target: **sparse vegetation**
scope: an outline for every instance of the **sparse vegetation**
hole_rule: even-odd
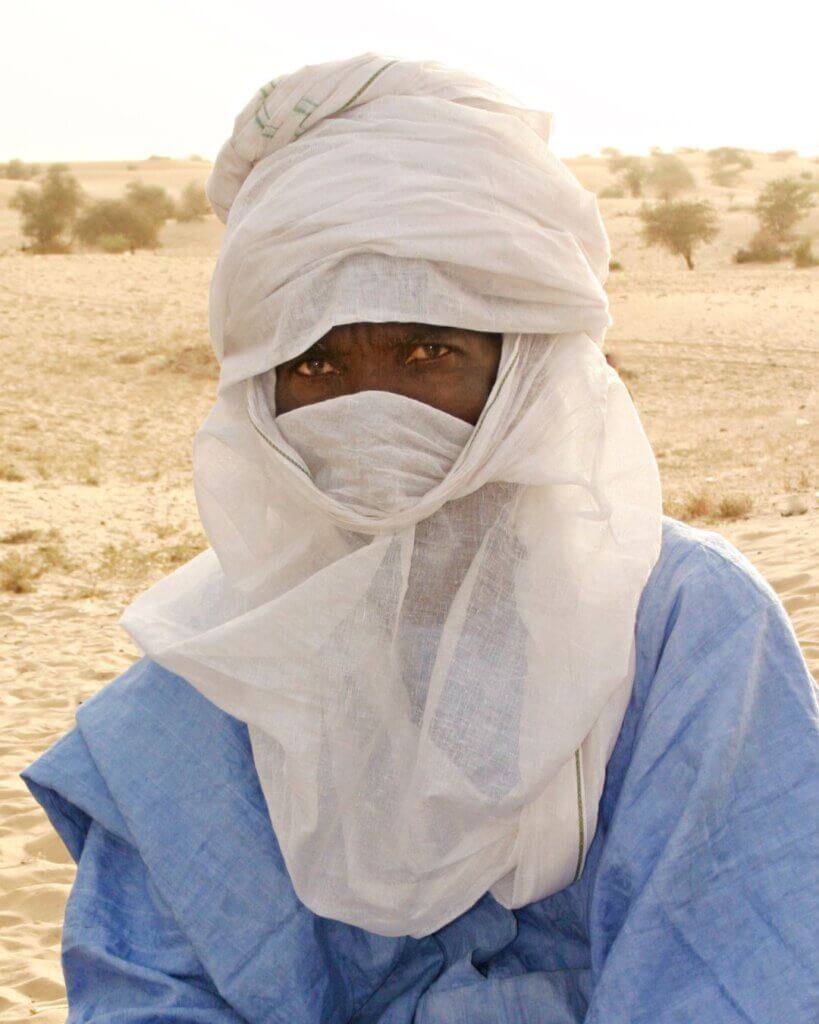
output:
[[[793,253],[794,266],[801,269],[813,267],[819,265],[819,259],[813,254],[812,247],[812,239],[808,236],[804,236],[794,248]]]
[[[760,226],[747,247],[738,249],[733,258],[735,263],[766,263],[775,262],[792,255],[796,266],[813,266],[810,239],[804,240],[795,247],[787,244],[793,240],[793,228],[814,206],[817,189],[816,184],[791,177],[784,177],[771,180],[760,193],[754,207]]]
[[[36,164],[29,164],[19,159],[14,158],[6,163],[0,163],[0,178],[10,180],[30,180],[40,174],[41,168]]]
[[[780,246],[778,240],[771,232],[760,228],[752,237],[747,248],[739,248],[734,254],[733,259],[735,263],[767,263],[776,262],[783,259],[787,256],[787,251]]]
[[[652,207],[643,206],[638,214],[643,223],[641,234],[646,245],[658,245],[684,258],[689,270],[694,270],[693,251],[698,244],[711,242],[719,232],[716,212],[712,205],[706,201],[692,202],[662,202]]]
[[[203,186],[197,182],[191,181],[183,190],[177,203],[175,215],[177,221],[184,222],[198,221],[211,213],[211,208]]]
[[[197,378],[210,379],[218,377],[219,367],[211,348],[204,345],[186,346],[179,351],[167,356],[150,369],[154,373],[166,371],[183,374],[189,378]]]
[[[785,177],[772,180],[763,188],[757,199],[755,209],[762,228],[768,231],[772,236],[781,241],[787,241],[792,235],[793,228],[809,211],[815,205],[816,189],[813,185],[792,177]]]
[[[20,594],[33,592],[37,580],[46,573],[53,570],[69,572],[76,568],[68,557],[59,531],[53,529],[48,531],[44,539],[32,550],[26,551],[14,550],[0,559],[0,591]],[[41,536],[40,531],[31,531],[27,539],[24,535],[26,531],[18,531],[16,540],[3,540],[3,543],[27,544]]]
[[[0,536],[0,544],[14,545],[18,544],[29,543],[37,539],[41,534],[41,530],[30,528],[14,530]]]
[[[4,462],[0,462],[0,480],[8,482],[22,482],[25,478],[22,473],[15,464]]]
[[[147,185],[138,180],[127,182],[125,189],[125,201],[129,206],[138,211],[149,221],[155,224],[157,229],[167,220],[175,217],[175,210],[172,198],[164,188],[154,185]]]
[[[599,198],[624,198],[626,195],[625,189],[621,186],[615,185],[613,186],[608,186],[601,189],[597,194]]]
[[[771,153],[771,158],[778,162],[785,162],[791,160],[793,157],[798,156],[798,151],[791,149],[783,149]]]
[[[77,223],[76,234],[77,239],[87,246],[110,252],[134,251],[140,248],[156,248],[158,244],[158,227],[139,211],[120,199],[107,199],[96,201],[90,204]]]
[[[22,219],[22,232],[31,242],[28,250],[38,254],[55,253],[64,253],[70,250],[73,230],[78,212],[83,203],[84,195],[76,178],[65,169],[65,165],[53,164],[49,168],[43,181],[36,187],[21,186],[10,199],[9,207],[19,211]]]
[[[150,549],[141,548],[131,543],[123,544],[109,543],[104,547],[98,567],[94,587],[98,586],[101,581],[112,580],[132,584],[141,582],[158,572],[167,573],[188,561],[207,547],[207,541],[201,534],[185,533],[174,543]]]
[[[714,168],[735,166],[741,169],[749,169],[753,167],[753,162],[748,152],[742,149],[734,147],[718,147],[707,152],[709,161]]]
[[[718,186],[732,188],[736,186],[743,171],[749,169],[753,166],[753,161],[746,151],[733,147],[721,147],[707,151],[710,165],[709,177],[712,182]]]
[[[608,170],[618,178],[633,198],[642,196],[644,186],[648,176],[648,170],[645,160],[639,157],[617,154],[610,156],[607,162]]]
[[[651,165],[647,174],[647,183],[656,196],[667,201],[672,199],[681,192],[692,189],[695,184],[694,176],[681,158],[677,156],[656,151],[652,156]]]
[[[40,573],[35,562],[19,552],[15,551],[0,559],[0,591],[19,594],[31,592],[34,588],[34,582]]]
[[[743,493],[718,495],[707,489],[693,491],[682,498],[670,499],[665,504],[665,513],[673,517],[685,521],[704,521],[708,522],[729,521],[749,517],[755,505],[751,496]]]
[[[174,214],[173,202],[165,190],[157,186],[149,186],[136,181],[127,183],[125,198],[98,200],[91,204],[77,222],[76,231],[77,238],[86,245],[111,253],[133,252],[139,249],[153,249],[159,246],[159,231],[166,220]]]

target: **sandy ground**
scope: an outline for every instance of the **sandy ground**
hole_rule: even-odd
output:
[[[20,253],[17,215],[5,205],[16,184],[0,181],[0,630],[0,837],[2,841],[0,887],[0,1022],[64,1021],[65,1003],[59,956],[62,913],[74,872],[71,858],[16,774],[72,725],[75,708],[139,656],[116,622],[127,600],[203,547],[190,478],[190,441],[213,401],[216,374],[207,336],[207,288],[222,230],[214,217],[194,225],[167,224],[161,250],[130,255],[27,256]],[[760,157],[741,185],[731,190],[704,184],[697,192],[719,206],[722,233],[715,243],[698,251],[692,273],[679,258],[640,245],[637,199],[601,199],[615,257],[624,265],[607,282],[615,323],[608,336],[659,457],[669,511],[723,532],[754,562],[780,594],[814,673],[819,673],[819,327],[819,268],[733,265],[730,254],[753,233],[752,197],[767,178],[819,169],[805,158],[783,164]],[[128,178],[161,184],[176,194],[189,180],[205,180],[207,164],[158,161],[73,167],[90,195],[118,196]],[[568,162],[590,189],[611,183],[602,160]],[[785,518],[779,510],[795,498],[808,512]],[[698,180],[705,182],[702,153],[689,158]],[[819,211],[803,227],[819,234]]]

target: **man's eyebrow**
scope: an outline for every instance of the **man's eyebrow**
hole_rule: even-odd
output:
[[[324,339],[320,339],[315,342],[307,349],[295,357],[293,361],[300,361],[317,356],[323,356],[328,354],[328,342]]]

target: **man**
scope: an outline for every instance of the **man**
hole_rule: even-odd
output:
[[[817,939],[817,703],[782,605],[749,565],[723,540],[662,518],[657,468],[628,393],[602,356],[608,245],[594,201],[548,151],[548,116],[521,107],[490,84],[438,65],[363,56],[276,78],[246,106],[218,159],[207,191],[228,227],[211,289],[211,333],[222,367],[216,404],[195,439],[193,480],[211,548],[136,599],[121,620],[147,656],[78,709],[76,726],[22,773],[79,864],[62,935],[71,1020],[505,1022],[814,1021],[819,1001],[819,973],[809,953]]]

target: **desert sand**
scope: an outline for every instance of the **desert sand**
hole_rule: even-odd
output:
[[[16,773],[72,726],[76,707],[140,656],[116,621],[130,598],[205,546],[191,490],[191,438],[213,402],[217,368],[208,347],[206,292],[223,229],[214,216],[189,225],[167,223],[159,251],[119,255],[85,254],[34,257],[21,253],[17,214],[5,206],[17,183],[0,180],[0,716],[2,874],[0,884],[0,1022],[62,1022],[67,1011],[59,956],[62,915],[75,870],[69,855]],[[728,190],[708,184],[704,153],[686,156],[699,183],[696,195],[716,202],[721,219],[721,236],[695,253],[696,270],[661,250],[641,247],[636,199],[600,199],[615,258],[623,265],[608,280],[614,323],[607,340],[642,415],[661,467],[668,511],[726,535],[758,568],[781,596],[814,675],[819,667],[819,268],[795,269],[790,263],[738,266],[730,256],[756,229],[751,203],[765,180],[785,174],[819,173],[816,162],[800,157],[782,163],[759,155],[739,186]],[[71,165],[91,196],[118,196],[129,178],[160,184],[176,195],[191,180],[204,181],[209,166],[197,160]],[[603,160],[589,157],[566,161],[587,188],[612,184]],[[819,235],[819,210],[801,228]],[[808,511],[785,517],[788,506]]]

